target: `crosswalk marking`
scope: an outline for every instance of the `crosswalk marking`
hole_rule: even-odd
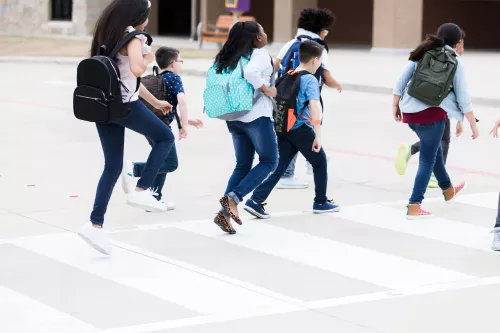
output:
[[[139,333],[224,322],[241,319],[296,312],[352,304],[482,286],[500,284],[500,276],[480,278],[402,257],[344,243],[340,237],[332,240],[286,229],[286,225],[272,226],[272,220],[264,222],[245,220],[245,224],[238,234],[230,237],[223,234],[209,219],[139,226],[114,231],[110,234],[168,228],[175,228],[302,264],[385,287],[388,291],[304,302],[246,282],[195,266],[186,262],[181,262],[122,242],[114,242],[114,256],[108,260],[96,260],[96,254],[73,233],[61,233],[0,240],[0,244],[10,243],[78,269],[177,304],[195,312],[193,317],[104,329],[100,329],[0,285],[0,332],[101,333]],[[490,229],[440,217],[418,221],[408,221],[404,219],[404,210],[394,206],[396,202],[341,207],[342,211],[331,216],[364,225],[379,228],[441,242],[489,252]],[[498,192],[460,195],[454,205],[463,204],[497,210]],[[276,217],[302,216],[306,224],[309,213],[301,211],[272,214]],[[434,198],[429,201],[442,201],[442,198]]]
[[[89,251],[88,246],[84,243],[74,234],[58,234],[60,235],[40,236],[14,242],[15,245],[19,246],[76,268],[133,288],[185,307],[202,314],[226,313],[246,311],[257,308],[275,307],[285,304],[275,298],[245,288],[198,272],[180,267],[143,255],[145,251],[133,252],[115,246],[113,256],[110,260],[94,261],[95,253]],[[287,297],[282,298],[295,303],[300,301]]]
[[[226,237],[211,224],[189,224],[178,228],[239,246],[241,246],[332,272],[392,289],[406,288],[410,286],[414,286],[469,279],[475,277],[411,260],[325,239],[268,225],[260,222],[245,223],[245,232],[231,237]]]
[[[348,207],[341,209],[343,210],[334,216],[336,217],[363,224],[413,235],[448,243],[486,251],[490,252],[489,245],[490,240],[489,229],[479,227],[458,221],[437,217],[415,221],[409,221],[405,219],[403,210],[374,204],[371,204],[360,207]]]
[[[454,200],[457,202],[465,204],[472,205],[479,207],[492,209],[497,210],[498,206],[498,202],[499,194],[498,192],[490,192],[488,193],[483,193],[464,195],[458,195]]]
[[[4,287],[0,286],[0,332],[9,333],[69,333],[102,333],[103,331],[98,329],[91,325],[83,322],[67,314],[60,312],[41,303]]]

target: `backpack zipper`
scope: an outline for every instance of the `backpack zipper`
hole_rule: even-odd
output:
[[[76,94],[76,97],[87,99],[98,101],[102,101],[101,102],[103,101],[99,98],[90,97]]]

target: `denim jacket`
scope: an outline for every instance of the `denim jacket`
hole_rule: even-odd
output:
[[[464,66],[459,55],[457,53],[458,65],[452,85],[453,89],[443,101],[439,107],[440,107],[447,112],[448,116],[462,122],[466,113],[472,112],[472,105],[467,83]],[[430,106],[407,94],[408,89],[413,75],[419,63],[410,61],[404,70],[394,89],[393,94],[401,97],[399,104],[402,113],[416,113],[424,110],[430,107]],[[444,46],[449,50],[455,51],[450,46]]]

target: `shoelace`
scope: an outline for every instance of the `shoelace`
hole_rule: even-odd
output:
[[[157,190],[154,190],[151,188],[149,189],[148,190],[152,196],[157,197],[160,195],[158,193]]]
[[[260,205],[263,211],[265,211],[265,207],[267,204],[268,203],[264,203],[260,204]]]
[[[420,206],[420,215],[432,214],[430,212],[425,210]]]

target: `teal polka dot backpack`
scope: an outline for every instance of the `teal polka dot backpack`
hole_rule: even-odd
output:
[[[232,71],[228,71],[218,74],[215,64],[208,71],[206,77],[206,88],[203,95],[205,112],[209,118],[214,118],[224,120],[234,120],[239,118],[251,111],[254,101],[254,90],[252,86],[244,77],[244,68],[249,64],[250,59],[246,57],[242,57],[239,61],[237,67]]]

